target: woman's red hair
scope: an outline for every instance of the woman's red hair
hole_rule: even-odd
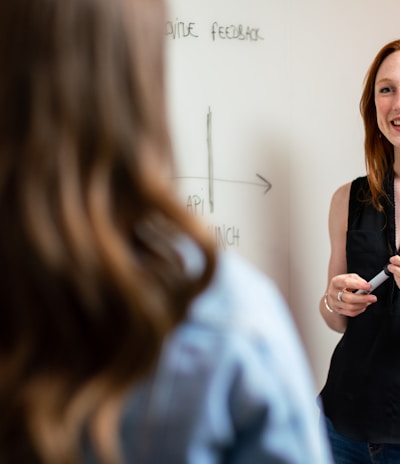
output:
[[[364,87],[360,103],[360,109],[364,124],[365,132],[364,149],[365,147],[365,161],[367,170],[368,180],[371,192],[371,202],[377,210],[382,210],[381,200],[386,194],[384,187],[384,181],[388,174],[392,172],[394,159],[394,150],[393,146],[384,136],[380,131],[377,122],[377,118],[375,102],[375,83],[377,74],[384,60],[391,54],[400,50],[400,40],[396,40],[389,43],[382,48],[376,56],[367,73],[364,83]]]

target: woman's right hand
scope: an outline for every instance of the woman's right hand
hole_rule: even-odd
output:
[[[357,290],[369,291],[371,287],[368,282],[357,274],[350,273],[348,274],[342,274],[334,276],[330,281],[326,293],[326,300],[330,309],[337,314],[343,316],[353,317],[357,316],[366,310],[368,306],[376,302],[378,298],[373,294],[353,293]]]
[[[369,305],[377,301],[376,296],[372,294],[352,293],[357,290],[363,290],[367,292],[370,290],[370,284],[356,273],[347,273],[347,257],[346,250],[347,242],[348,208],[350,195],[351,181],[338,188],[332,197],[329,215],[329,233],[331,245],[331,250],[328,269],[327,288],[325,295],[321,298],[319,310],[322,316],[325,321],[330,328],[340,333],[346,332],[348,317],[355,317],[364,312]]]

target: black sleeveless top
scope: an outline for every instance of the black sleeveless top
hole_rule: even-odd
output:
[[[359,316],[348,319],[347,329],[335,349],[331,361],[327,381],[320,395],[325,414],[329,417],[337,431],[343,435],[356,440],[384,443],[400,443],[400,303],[399,292],[395,280],[391,277],[375,290],[378,300]],[[346,251],[348,272],[358,274],[368,280],[378,273],[388,261],[389,257],[396,253],[395,236],[393,176],[386,182],[388,198],[384,200],[384,212],[379,212],[365,199],[369,189],[366,176],[353,181],[350,194]]]

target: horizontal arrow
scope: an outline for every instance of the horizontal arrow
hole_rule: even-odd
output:
[[[264,177],[257,173],[256,172],[256,176],[262,181],[262,183],[258,182],[235,180],[216,178],[213,179],[214,181],[219,182],[231,183],[242,184],[252,185],[262,187],[266,188],[265,189],[264,194],[266,194],[272,188],[272,184]],[[173,178],[176,179],[194,179],[208,181],[209,179],[208,177],[194,176],[177,176]]]

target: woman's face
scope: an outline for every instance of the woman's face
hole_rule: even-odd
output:
[[[377,123],[379,128],[382,133],[393,145],[396,151],[400,151],[400,51],[396,51],[391,54],[382,62],[375,79],[375,101],[377,117]]]

